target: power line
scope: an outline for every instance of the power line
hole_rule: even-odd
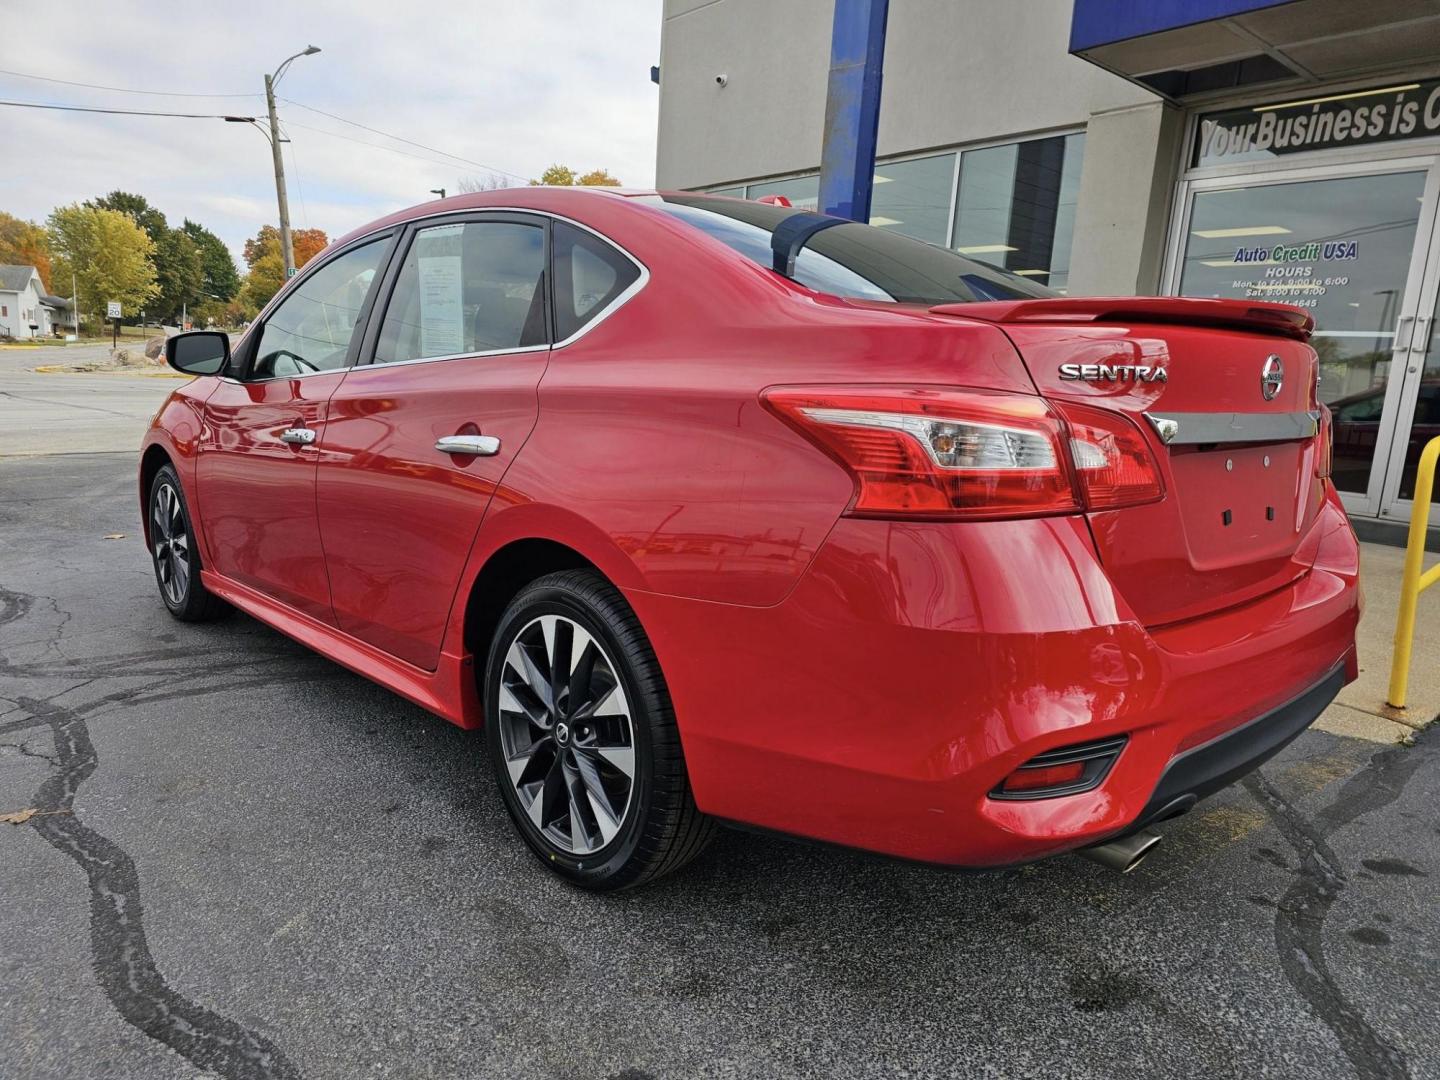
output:
[[[398,148],[375,143],[293,121],[289,120],[283,122],[285,127],[299,129],[354,143],[359,145],[400,155],[448,168],[455,168],[454,161],[444,161],[420,155]],[[519,174],[507,173],[505,175],[519,179],[523,179]],[[482,164],[482,168],[491,168]]]
[[[232,117],[221,114],[197,114],[159,111],[117,109],[7,100],[0,100],[0,106],[23,107],[50,110],[125,115],[204,119],[235,120],[248,122],[255,121],[255,117]]]
[[[519,174],[444,151],[346,118],[287,98],[280,98],[286,103],[370,132],[470,165],[517,179],[524,180],[529,179]],[[364,145],[376,146],[378,144],[366,143]]]
[[[15,71],[0,69],[0,74],[64,85],[115,92],[153,96],[204,98],[248,98],[264,96],[258,93],[233,94],[165,92],[106,86],[41,76]]]

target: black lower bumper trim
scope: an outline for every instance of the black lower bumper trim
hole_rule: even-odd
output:
[[[1162,775],[1150,799],[1134,825],[1134,830],[1185,811],[1197,801],[1232,783],[1270,759],[1313,723],[1336,696],[1345,683],[1345,670],[1342,662],[1317,683],[1294,699],[1233,730],[1173,758]]]

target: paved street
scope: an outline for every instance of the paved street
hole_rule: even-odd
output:
[[[0,348],[0,414],[5,422],[0,427],[0,456],[122,451],[133,453],[150,416],[179,380],[165,375],[145,376],[98,374],[42,374],[31,370],[40,365],[71,364],[102,359],[110,354],[109,345],[74,345],[63,348]]]
[[[1002,874],[959,875],[729,831],[688,871],[647,890],[608,898],[579,893],[548,876],[512,834],[475,736],[457,730],[244,617],[196,628],[167,617],[139,539],[132,450],[144,421],[173,382],[23,374],[0,351],[0,456],[31,443],[68,451],[87,440],[115,453],[0,457],[0,813],[40,809],[26,824],[0,829],[0,1077],[513,1077],[556,1078],[825,1077],[1426,1077],[1440,1074],[1440,732],[1422,733],[1412,747],[1312,730],[1257,776],[1166,828],[1166,844],[1130,878],[1070,857]]]

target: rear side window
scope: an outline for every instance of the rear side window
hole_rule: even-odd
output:
[[[544,228],[538,224],[498,221],[453,223],[418,230],[402,264],[382,324],[375,355],[376,364],[509,350],[545,344]]]
[[[572,336],[594,319],[638,280],[640,272],[634,262],[607,242],[592,234],[563,222],[556,221],[552,230],[553,258],[555,280],[556,338],[562,341]]]

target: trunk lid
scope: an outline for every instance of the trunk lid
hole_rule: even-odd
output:
[[[1316,477],[1320,448],[1315,353],[1306,342],[1313,323],[1305,312],[1288,306],[1234,301],[1147,297],[1115,299],[1067,298],[941,306],[933,312],[999,323],[1015,344],[1038,389],[1047,398],[1121,412],[1140,428],[1159,466],[1166,493],[1159,502],[1086,514],[1102,561],[1116,587],[1145,625],[1156,626],[1201,616],[1278,589],[1307,572],[1314,558],[1304,542],[1324,500],[1324,482]]]

